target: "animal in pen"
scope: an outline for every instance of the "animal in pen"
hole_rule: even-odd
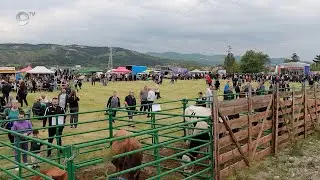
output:
[[[143,151],[139,152],[122,157],[115,159],[112,160],[113,165],[116,167],[116,171],[118,172],[136,167],[141,165],[142,163],[143,155]],[[135,138],[134,137],[130,137],[122,140],[118,140],[113,142],[111,148],[114,154],[118,155],[130,152],[136,150],[141,149],[142,147],[141,143]],[[120,180],[121,178],[129,180],[139,180],[140,170],[135,170],[119,176]],[[117,137],[129,136],[131,134],[133,134],[125,130],[118,130],[114,135],[115,139]]]
[[[200,148],[197,148],[195,147],[198,147],[206,143],[207,142],[199,141],[197,140],[205,140],[209,141],[210,139],[210,133],[201,133],[205,130],[208,130],[209,126],[206,122],[202,121],[199,122],[197,122],[197,123],[194,130],[193,129],[192,135],[194,135],[191,140],[189,145],[188,148],[191,149],[195,148],[195,150],[182,156],[182,165],[184,165],[187,163],[189,163],[196,160],[197,156],[199,153],[195,151],[200,151]],[[184,172],[190,173],[193,172],[194,168],[194,165],[190,165],[192,166],[188,166],[184,167]]]
[[[185,109],[185,115],[192,116],[206,116],[211,117],[212,110],[209,108],[197,106],[190,106]],[[193,133],[193,129],[196,125],[196,123],[192,123],[187,125],[190,127],[185,129],[186,133],[187,136],[192,134]],[[227,120],[230,120],[235,119],[240,117],[239,113],[235,114],[226,116],[223,117]],[[185,117],[185,121],[188,122],[189,122],[199,119],[196,117]],[[222,123],[223,121],[221,117],[219,117],[219,123]],[[237,132],[239,131],[239,129],[235,129],[232,131]],[[223,133],[222,133],[218,135],[220,136],[218,137],[223,137]],[[190,142],[188,139],[187,144],[191,143]]]
[[[42,173],[42,174],[50,177],[54,180],[68,180],[67,172],[64,170],[60,169],[56,167],[52,167],[52,168],[45,170],[41,170],[40,173]],[[43,178],[39,176],[35,176],[31,177],[31,180],[43,180]]]

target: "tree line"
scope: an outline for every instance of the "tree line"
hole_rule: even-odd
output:
[[[241,58],[239,62],[235,59],[234,55],[231,51],[231,47],[229,45],[229,49],[224,61],[224,66],[225,70],[229,73],[254,73],[267,72],[268,70],[266,66],[270,63],[270,59],[269,55],[262,52],[258,52],[253,50],[249,50],[245,52],[245,53]],[[320,55],[317,55],[314,59],[312,64],[311,65],[311,70],[314,71],[320,71]],[[285,63],[290,62],[300,62],[300,57],[296,54],[298,53],[293,53],[291,57],[284,60]]]

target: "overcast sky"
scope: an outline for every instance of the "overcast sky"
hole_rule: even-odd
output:
[[[228,45],[232,46],[234,54],[240,55],[250,48],[268,53],[272,57],[290,57],[292,53],[297,52],[301,59],[311,61],[316,54],[320,54],[320,12],[320,0],[0,0],[0,43],[35,43],[76,44],[96,46],[116,46],[143,52],[161,52],[170,51],[187,53],[225,54]],[[19,11],[30,12],[35,12],[34,16],[30,15],[29,23],[23,26],[17,23],[16,16]]]

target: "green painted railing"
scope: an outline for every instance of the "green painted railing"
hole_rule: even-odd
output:
[[[5,153],[0,154],[1,175],[8,179],[24,179],[34,176],[39,176],[45,179],[52,179],[44,175],[37,169],[30,168],[31,162],[28,165],[22,164],[20,155],[24,153],[38,160],[43,169],[52,167],[54,166],[67,171],[69,180],[75,180],[77,173],[81,173],[80,169],[104,163],[110,163],[110,160],[127,156],[141,151],[145,157],[150,157],[139,166],[119,172],[108,173],[107,178],[117,177],[130,172],[148,167],[154,168],[154,173],[149,175],[149,179],[162,179],[167,176],[176,176],[176,173],[180,174],[182,178],[189,179],[197,178],[204,179],[213,179],[214,176],[213,171],[213,142],[212,138],[208,141],[194,139],[195,135],[186,136],[185,129],[192,128],[188,125],[205,120],[211,127],[199,134],[211,133],[212,124],[210,117],[184,115],[184,110],[188,107],[188,103],[193,104],[197,99],[185,99],[180,100],[160,103],[156,103],[169,106],[158,112],[141,112],[137,110],[132,111],[134,120],[129,120],[127,107],[123,107],[114,109],[106,109],[84,112],[67,114],[68,117],[73,114],[78,114],[80,118],[78,123],[64,123],[65,128],[76,124],[83,127],[89,127],[85,130],[79,128],[71,131],[64,131],[62,135],[54,137],[56,141],[61,137],[63,142],[69,142],[60,146],[47,142],[48,138],[37,139],[30,136],[25,136],[16,131],[0,128],[0,151]],[[43,144],[44,146],[41,150],[41,154],[50,149],[54,152],[52,157],[45,157],[36,153],[27,151],[10,143],[7,139],[8,134],[18,135],[26,139],[18,143],[28,143],[35,141]],[[144,146],[140,149],[122,154],[115,155],[108,153],[113,142],[125,139],[126,138],[137,138]],[[192,162],[186,162],[181,159],[181,156],[192,151],[200,154],[200,158]],[[45,117],[28,117],[34,126],[34,129],[47,131],[48,127],[41,127],[39,119],[43,119]],[[124,128],[133,134],[129,135],[131,136],[114,138],[113,135],[116,130]],[[202,142],[199,146],[189,149],[184,142],[188,140],[192,140]],[[196,165],[198,170],[192,173],[186,173],[183,171],[184,167]],[[0,120],[1,123],[5,123],[20,120]],[[54,116],[46,116],[45,118],[54,117],[57,123],[59,114]],[[18,152],[18,161],[15,161],[14,150]],[[184,121],[188,117],[194,117],[196,120],[188,121]],[[87,120],[82,119],[82,115],[93,117]],[[167,154],[163,154],[163,148],[171,152]],[[117,111],[117,117],[112,117],[113,111]],[[208,148],[207,152],[200,151],[201,148]],[[137,128],[129,128],[127,127],[134,124]],[[59,126],[53,126],[58,133]],[[77,141],[73,143],[72,138],[77,139]],[[145,117],[148,113],[151,117],[149,118]],[[82,138],[91,136],[92,134],[93,138]],[[141,106],[135,106],[136,109]],[[104,112],[108,112],[107,116]],[[96,128],[88,128],[92,126]],[[180,163],[184,163],[183,167]],[[18,167],[18,171],[14,170]]]

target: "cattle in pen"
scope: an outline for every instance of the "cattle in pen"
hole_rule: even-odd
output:
[[[142,164],[143,154],[144,153],[141,151],[126,156],[115,159],[112,160],[112,162],[116,168],[117,173],[118,172],[136,167]],[[130,137],[120,140],[113,141],[111,149],[115,155],[118,155],[130,152],[136,150],[141,149],[142,147],[141,143],[134,137]],[[120,176],[119,178],[122,178],[130,180],[139,180],[140,170],[134,170]],[[128,136],[132,134],[125,130],[119,130],[114,134],[114,138],[126,136]]]

